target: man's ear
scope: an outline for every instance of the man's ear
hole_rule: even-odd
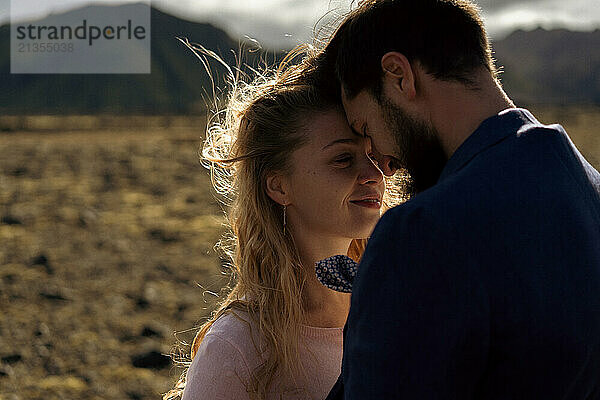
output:
[[[272,200],[281,205],[286,205],[290,204],[290,194],[285,181],[285,177],[279,173],[273,173],[267,177],[266,182],[266,188],[267,194]]]
[[[383,86],[408,99],[413,99],[416,95],[416,88],[415,75],[411,63],[402,53],[396,52],[389,52],[384,54],[381,60],[381,66],[384,74],[383,79]]]

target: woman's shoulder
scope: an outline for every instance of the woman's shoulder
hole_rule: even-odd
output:
[[[210,343],[214,342],[219,343],[225,343],[232,350],[236,351],[244,360],[248,364],[253,364],[259,353],[261,353],[261,341],[256,324],[247,312],[239,310],[230,310],[216,319],[205,336],[200,346],[205,342]]]
[[[233,309],[226,312],[215,320],[208,331],[206,335],[216,335],[223,339],[234,342],[238,342],[247,339],[250,335],[255,334],[256,329],[256,325],[249,313],[239,310]]]
[[[247,387],[251,373],[255,366],[256,360],[252,349],[251,331],[242,314],[237,312],[228,312],[217,319],[202,340],[194,357],[187,373],[187,381],[183,399],[213,399],[238,398],[243,399],[247,398]]]

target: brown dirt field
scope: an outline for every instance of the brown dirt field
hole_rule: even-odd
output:
[[[167,130],[155,129],[121,132],[95,131],[54,133],[17,132],[0,135],[0,325],[0,399],[157,399],[171,387],[180,370],[169,365],[160,357],[153,361],[155,368],[138,368],[133,365],[135,356],[142,354],[169,353],[176,340],[173,333],[191,328],[208,312],[215,297],[204,291],[219,292],[225,281],[220,275],[220,260],[212,248],[222,232],[223,216],[211,193],[208,172],[198,164],[199,130],[171,128]],[[179,334],[179,339],[190,341],[194,332]]]
[[[532,113],[544,124],[549,124],[558,123],[563,126],[577,147],[586,158],[596,169],[600,170],[600,106],[572,107],[552,107],[548,106],[544,107],[531,108]]]
[[[195,332],[188,330],[209,313],[217,294],[226,282],[220,260],[213,247],[223,231],[223,215],[211,191],[208,173],[198,162],[197,151],[205,122],[196,118],[113,118],[0,117],[0,173],[0,400],[35,399],[157,399],[172,386],[181,371],[159,354],[169,354],[176,340],[173,332],[184,331],[177,338],[189,342]],[[532,110],[545,124],[560,120],[582,152],[596,168],[600,168],[600,109],[547,109]],[[154,356],[146,360],[139,355]]]

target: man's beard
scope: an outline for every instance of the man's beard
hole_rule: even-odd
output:
[[[427,125],[424,121],[420,121],[408,115],[399,107],[384,98],[381,105],[385,122],[392,133],[396,144],[396,152],[395,157],[401,165],[397,166],[406,169],[411,178],[411,184],[408,189],[413,193],[419,193],[436,184],[447,160],[437,133],[434,128]]]

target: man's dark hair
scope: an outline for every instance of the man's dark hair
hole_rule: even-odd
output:
[[[327,59],[328,69],[333,70],[342,84],[346,95],[351,99],[364,89],[370,91],[376,99],[381,100],[381,80],[382,76],[381,57],[388,52],[394,51],[404,54],[411,63],[418,61],[426,71],[437,79],[458,81],[468,85],[473,85],[472,74],[476,69],[483,67],[489,70],[492,75],[496,75],[488,39],[476,5],[466,0],[365,0],[346,17],[324,50],[323,57]]]

